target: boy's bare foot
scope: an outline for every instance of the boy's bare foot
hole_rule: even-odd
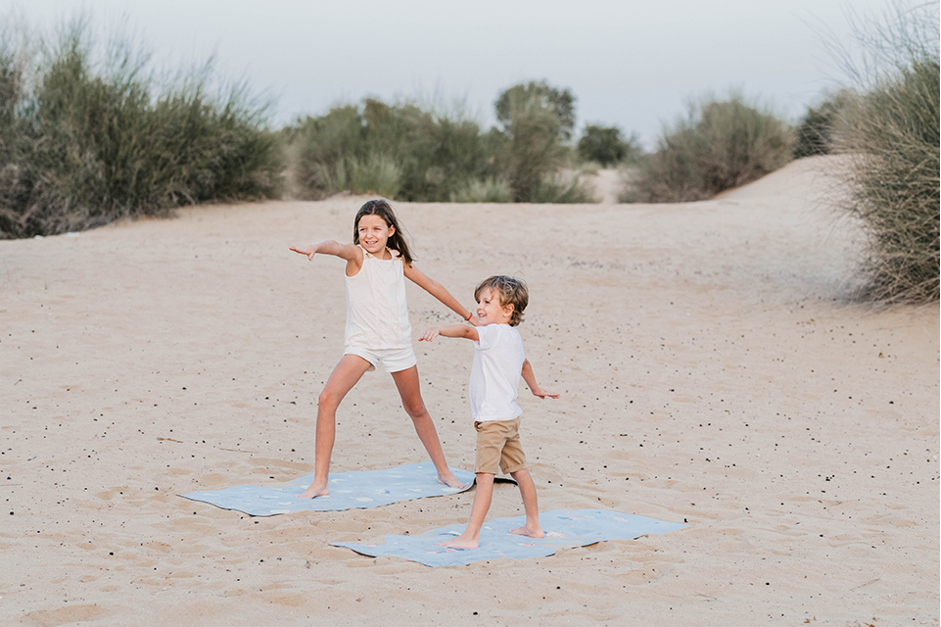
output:
[[[444,474],[439,474],[438,479],[439,483],[444,484],[452,488],[459,489],[463,489],[466,485],[457,478],[454,474],[449,471],[446,475]]]
[[[325,496],[329,495],[329,485],[325,484],[321,485],[317,484],[311,484],[305,491],[294,496],[301,498],[313,498]]]
[[[475,548],[479,548],[479,541],[472,539],[464,539],[462,535],[451,540],[436,543],[436,545],[441,546],[466,549]]]
[[[533,538],[544,538],[545,534],[540,527],[531,528],[527,526],[523,526],[509,531],[513,534],[521,535]]]

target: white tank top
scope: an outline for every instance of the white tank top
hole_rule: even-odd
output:
[[[408,317],[403,260],[397,251],[389,249],[393,259],[381,261],[361,247],[364,256],[361,270],[353,277],[346,276],[347,312],[345,345],[378,350],[397,349],[411,347],[411,328]]]

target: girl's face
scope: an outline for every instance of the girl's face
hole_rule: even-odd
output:
[[[357,228],[359,242],[370,254],[383,257],[388,240],[395,232],[394,227],[388,225],[382,217],[374,214],[368,214],[361,217]]]

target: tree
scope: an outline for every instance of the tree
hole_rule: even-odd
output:
[[[574,122],[574,98],[568,90],[560,91],[550,87],[545,82],[516,85],[503,92],[495,103],[496,114],[504,129],[499,131],[501,150],[498,156],[498,169],[503,171],[512,190],[514,202],[529,202],[545,178],[558,170],[563,163],[566,150],[562,143],[564,139],[570,138]]]
[[[620,128],[614,127],[608,127],[597,125],[587,125],[577,145],[578,154],[584,161],[596,161],[604,167],[608,167],[625,161],[636,160],[642,152],[638,138],[635,133],[626,141],[622,140]]]
[[[521,83],[509,88],[500,94],[495,104],[497,118],[505,127],[511,123],[513,116],[523,110],[537,109],[551,113],[556,121],[554,130],[559,139],[563,142],[570,141],[574,129],[575,117],[574,107],[575,103],[575,97],[568,88],[560,90],[550,86],[544,81]]]

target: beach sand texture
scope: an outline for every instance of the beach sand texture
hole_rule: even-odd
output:
[[[277,485],[312,471],[316,398],[342,351],[345,304],[342,261],[327,256],[310,262],[287,247],[328,238],[349,241],[360,198],[207,206],[182,210],[176,219],[126,222],[72,236],[0,242],[0,478],[4,492],[0,539],[0,625],[778,625],[937,625],[939,616],[939,307],[876,309],[848,302],[857,243],[819,201],[827,159],[803,160],[717,200],[679,205],[475,205],[394,203],[423,271],[471,306],[474,284],[493,273],[516,274],[528,280],[532,298],[520,331],[541,386],[562,393],[560,401],[537,400],[522,385],[523,437],[543,509],[602,508],[689,524],[678,532],[567,550],[548,558],[494,561],[434,569],[401,559],[364,557],[330,542],[370,542],[466,521],[474,492],[368,509],[255,518],[180,498],[178,494],[250,483]],[[427,459],[387,373],[368,373],[340,408],[334,471],[386,468]],[[416,345],[424,397],[452,466],[472,470],[475,446],[465,391],[473,352],[469,342],[442,339]],[[411,283],[409,304],[414,335],[432,325],[460,320]],[[511,484],[497,484],[490,518],[523,514],[518,491]]]

